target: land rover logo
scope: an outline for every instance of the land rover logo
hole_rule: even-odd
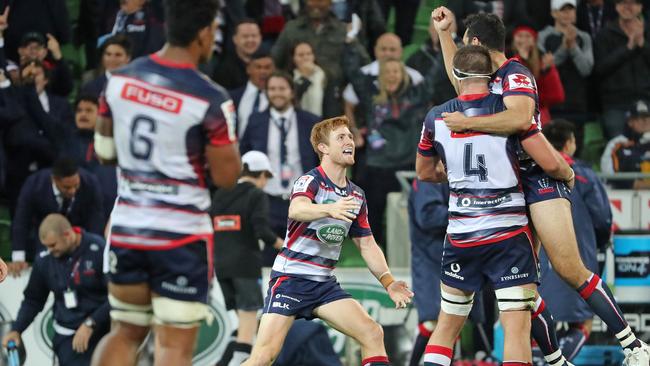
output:
[[[317,237],[323,242],[327,244],[334,245],[340,245],[344,241],[346,234],[346,229],[344,226],[337,224],[328,224],[320,227],[317,231]]]

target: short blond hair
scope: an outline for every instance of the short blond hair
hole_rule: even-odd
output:
[[[321,143],[328,144],[329,134],[334,130],[342,126],[350,128],[350,124],[348,118],[345,116],[339,116],[331,118],[322,121],[313,126],[310,137],[310,141],[314,150],[317,154],[320,160],[322,158],[322,154],[318,148],[318,145]]]

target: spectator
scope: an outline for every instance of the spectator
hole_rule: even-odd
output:
[[[78,168],[76,163],[71,158],[61,158],[55,162],[53,168],[40,170],[29,177],[21,189],[15,214],[11,224],[12,261],[10,265],[12,273],[16,274],[27,267],[27,261],[33,261],[40,249],[36,230],[38,223],[51,213],[62,213],[72,224],[97,234],[103,234],[104,224],[103,207],[99,184],[96,177],[84,170]]]
[[[132,59],[153,53],[161,49],[165,42],[164,27],[155,16],[152,10],[146,6],[146,0],[120,0],[120,8],[115,17],[115,21],[111,33],[113,35],[120,34],[124,34],[131,40],[132,48]]]
[[[421,74],[425,74],[434,68],[433,73],[437,76],[433,85],[434,95],[430,105],[439,105],[453,98],[457,95],[446,73],[445,67],[438,34],[434,26],[432,19],[429,27],[430,41],[422,44],[420,48],[407,59],[406,65],[416,70]],[[452,28],[456,30],[455,22]],[[452,29],[452,34],[457,32]]]
[[[325,72],[328,81],[325,95],[332,98],[332,102],[326,102],[324,106],[323,117],[326,118],[344,114],[340,98],[342,90],[345,84],[345,78],[340,62],[343,52],[346,36],[346,25],[337,19],[331,11],[331,0],[307,0],[304,12],[295,19],[288,22],[276,42],[272,50],[272,54],[277,67],[283,69],[288,69],[291,55],[290,49],[300,41],[307,41],[312,45],[316,59],[316,63],[322,67]],[[354,44],[359,50],[365,65],[368,60],[365,50],[356,39]]]
[[[71,38],[70,25],[67,5],[65,0],[30,0],[10,1],[4,0],[0,9],[5,10],[4,5],[9,5],[11,8],[8,19],[8,23],[13,25],[5,32],[7,53],[8,58],[14,60],[18,60],[17,50],[22,42],[22,38],[29,32],[35,32],[42,35],[46,34],[50,34],[62,44],[70,42]]]
[[[625,125],[625,114],[629,102],[641,99],[650,101],[650,78],[640,76],[650,74],[650,43],[646,41],[650,34],[650,28],[640,16],[643,10],[641,0],[616,0],[616,10],[618,14],[618,20],[607,25],[602,29],[595,41],[595,72],[600,82],[600,99],[603,110],[603,125],[606,137],[610,139],[621,134]]]
[[[249,116],[253,113],[261,112],[266,110],[268,106],[268,100],[265,92],[267,80],[274,71],[275,68],[273,60],[270,55],[265,49],[261,48],[254,53],[246,67],[248,76],[248,80],[245,85],[237,89],[230,91],[230,95],[237,109],[237,131],[239,139],[243,136],[247,128],[249,120]]]
[[[638,101],[627,113],[627,123],[621,135],[615,137],[609,141],[605,149],[601,158],[601,172],[608,174],[613,174],[617,172],[639,172],[650,173],[650,112],[648,108],[648,103],[644,101]],[[626,189],[633,188],[642,188],[646,189],[650,188],[650,184],[644,180],[637,180],[633,182],[617,182],[614,184],[616,188]]]
[[[540,56],[540,51],[537,45],[537,32],[533,29],[527,26],[517,26],[513,32],[513,39],[511,49],[512,55],[520,60],[525,66],[529,68],[535,77],[539,95],[540,120],[543,125],[550,120],[550,107],[556,104],[561,103],[565,100],[565,95],[562,83],[554,63],[554,58],[550,51]]]
[[[571,208],[576,236],[579,247],[580,256],[589,270],[594,273],[598,271],[597,250],[606,248],[609,244],[611,236],[612,216],[610,205],[605,188],[593,170],[586,163],[573,158],[576,148],[576,140],[572,124],[564,120],[554,120],[544,128],[544,134],[556,150],[561,154],[574,170],[575,174],[575,185],[570,194]],[[560,343],[563,355],[570,361],[577,355],[589,336],[594,315],[588,305],[584,302],[576,291],[565,283],[552,268],[546,253],[542,250],[540,257],[541,277],[541,284],[539,291],[556,321],[569,323],[569,330],[561,334]]]
[[[52,35],[47,34],[47,39],[43,34],[36,32],[28,32],[22,37],[18,51],[18,57],[16,62],[9,61],[7,68],[14,84],[20,81],[19,67],[33,61],[41,62],[50,76],[50,82],[47,88],[50,92],[59,96],[66,97],[72,90],[74,86],[72,72],[63,57],[59,43]]]
[[[210,213],[213,218],[215,251],[214,261],[216,275],[223,293],[227,310],[237,310],[238,324],[236,341],[230,342],[218,365],[239,365],[249,357],[257,328],[257,313],[263,306],[262,289],[260,285],[262,274],[262,260],[259,241],[278,250],[283,246],[283,240],[275,234],[269,225],[269,200],[263,190],[269,180],[273,175],[270,161],[266,155],[258,151],[250,151],[242,156],[243,171],[237,185],[231,190],[218,190],[213,197]]]
[[[72,156],[81,167],[94,174],[97,178],[103,199],[104,217],[108,218],[113,207],[117,194],[117,185],[116,168],[112,165],[104,165],[100,163],[94,149],[94,136],[95,128],[99,115],[98,110],[99,106],[97,98],[91,95],[82,95],[77,98],[75,109],[75,120],[76,128],[73,134],[71,144]]]
[[[270,202],[270,222],[271,226],[278,236],[284,236],[286,232],[287,218],[292,183],[302,175],[318,165],[318,159],[311,145],[309,137],[313,126],[319,121],[319,117],[293,106],[295,92],[292,78],[284,73],[279,72],[272,74],[268,81],[267,92],[270,108],[260,113],[251,114],[248,127],[241,141],[240,148],[242,154],[252,150],[260,151],[268,155],[271,163],[271,168],[279,173],[270,178],[264,190],[268,194]],[[269,250],[265,250],[265,265],[270,265],[273,259]]]
[[[379,0],[383,15],[386,22],[388,22],[388,18],[391,10],[394,6],[395,12],[395,32],[403,44],[410,44],[413,33],[413,27],[417,13],[420,4],[420,0],[403,0],[399,1],[393,0]]]
[[[343,58],[343,67],[357,94],[361,98],[359,106],[363,108],[361,112],[367,122],[368,134],[366,140],[367,149],[366,168],[364,174],[360,175],[363,181],[360,185],[365,189],[368,205],[368,210],[374,213],[368,218],[378,243],[385,243],[385,232],[383,228],[383,220],[386,204],[386,195],[390,192],[399,191],[401,188],[395,176],[396,170],[414,170],[415,154],[414,147],[417,143],[421,129],[421,123],[433,97],[433,80],[436,76],[433,69],[426,72],[425,81],[414,87],[404,65],[399,59],[390,59],[380,63],[378,77],[364,75],[360,69],[361,56],[356,48],[348,43]]]
[[[392,33],[386,33],[378,38],[374,51],[376,60],[360,68],[362,73],[377,79],[379,72],[379,67],[380,63],[390,60],[401,60],[402,54],[402,44],[399,37]],[[366,126],[366,122],[363,118],[357,122],[355,118],[355,108],[360,102],[359,98],[352,85],[348,84],[345,89],[343,95],[345,106],[346,115],[353,125],[361,128]],[[413,85],[419,84],[423,79],[422,75],[417,70],[407,67],[406,70]],[[362,147],[362,144],[356,147]]]
[[[293,73],[293,77],[296,87],[296,99],[299,105],[302,109],[318,116],[322,116],[324,97],[327,82],[325,74],[321,67],[316,64],[312,46],[307,42],[298,42],[292,50],[292,60],[291,69]]]
[[[66,218],[59,214],[49,214],[39,226],[39,239],[48,250],[37,257],[27,285],[24,291],[24,298],[10,332],[3,337],[4,348],[11,339],[18,344],[22,343],[21,335],[43,308],[51,292],[54,296],[53,317],[54,336],[53,349],[59,365],[74,366],[89,366],[94,349],[110,328],[107,282],[103,270],[103,252],[105,244],[103,237],[72,226]]]
[[[595,39],[600,30],[612,21],[614,21],[617,17],[616,9],[612,0],[585,0],[579,2],[577,9],[577,27],[581,30],[588,33],[592,39]]]
[[[265,41],[271,44],[275,41],[285,25],[286,20],[285,15],[285,10],[282,3],[285,1],[275,0],[247,0],[245,3],[245,10],[249,17],[253,18],[257,23],[261,25],[261,32]]]
[[[576,136],[580,150],[583,134],[584,124],[589,121],[588,96],[588,78],[591,73],[594,63],[591,38],[589,34],[575,27],[576,13],[575,0],[552,0],[552,15],[555,21],[554,26],[548,26],[539,33],[538,45],[541,52],[545,53],[549,52],[553,54],[554,62],[559,74],[565,93],[565,102],[552,107],[551,111],[554,117],[568,119],[576,124]]]
[[[131,40],[124,35],[120,34],[108,38],[102,45],[100,49],[101,59],[101,66],[97,71],[97,77],[83,85],[82,90],[82,94],[89,95],[99,98],[112,71],[121,68],[130,62],[131,58]]]
[[[253,55],[260,47],[262,40],[261,32],[257,23],[249,19],[244,19],[236,25],[234,34],[232,38],[235,49],[226,49],[212,77],[218,84],[229,90],[237,89],[245,85],[248,79],[247,70],[247,65],[251,60]]]

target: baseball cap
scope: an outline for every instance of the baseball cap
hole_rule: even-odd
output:
[[[249,151],[242,156],[242,164],[247,164],[249,172],[261,172],[263,171],[268,173],[271,178],[273,173],[270,162],[267,156],[263,153],[259,151]]]
[[[44,35],[38,32],[29,32],[25,34],[24,34],[22,38],[21,39],[20,46],[23,47],[28,45],[29,43],[36,42],[44,46],[48,43],[47,42],[46,39]]]
[[[577,3],[576,0],[552,0],[551,3],[551,9],[554,10],[560,10],[566,5],[570,5],[574,7],[575,8],[577,7]]]
[[[640,117],[646,117],[650,116],[650,105],[647,101],[641,100],[637,100],[632,106],[626,113],[626,118],[628,119]]]

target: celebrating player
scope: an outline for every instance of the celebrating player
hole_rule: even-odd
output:
[[[587,269],[580,258],[573,223],[568,195],[563,183],[550,177],[531,161],[523,161],[521,174],[530,214],[536,233],[548,255],[554,269],[570,286],[576,290],[615,335],[623,348],[626,356],[625,366],[648,365],[650,361],[650,348],[637,338],[629,326],[609,289],[598,275]],[[504,53],[505,45],[505,28],[501,20],[493,14],[477,14],[468,17],[464,43],[483,45],[489,49],[495,72],[490,86],[491,92],[502,95],[506,110],[490,116],[471,117],[458,113],[446,114],[442,116],[449,129],[455,132],[470,130],[507,135],[531,129],[531,122],[539,122],[537,86],[534,78],[528,69],[515,59],[507,59]],[[553,329],[553,320],[542,300],[538,298],[533,317],[533,335],[545,355],[547,362],[553,366],[561,363],[563,359]],[[450,30],[453,15],[446,7],[438,7],[432,14],[434,25],[439,34],[447,72],[452,84],[458,86],[453,77],[452,62],[456,49]]]
[[[250,359],[242,365],[251,366],[270,365],[280,351],[286,335],[294,320],[298,318],[312,319],[319,318],[360,343],[364,366],[389,365],[383,341],[383,330],[350,295],[341,288],[334,275],[334,269],[339,257],[343,240],[350,234],[371,272],[385,288],[397,307],[405,307],[414,295],[403,281],[395,281],[389,270],[383,253],[375,241],[368,223],[368,216],[364,193],[360,188],[346,178],[346,169],[354,164],[354,140],[346,117],[336,117],[317,123],[311,131],[311,144],[321,160],[321,165],[301,177],[294,183],[289,210],[288,230],[284,244],[274,263],[257,338]]]
[[[155,324],[156,347],[154,357],[156,365],[190,365],[200,322],[211,316],[207,304],[209,279],[212,275],[212,226],[207,210],[211,203],[204,170],[207,161],[212,182],[220,187],[229,187],[235,184],[241,169],[234,128],[234,107],[224,90],[197,71],[197,65],[208,60],[212,52],[216,23],[217,0],[169,0],[165,2],[167,43],[159,53],[138,59],[125,68],[112,72],[101,101],[100,112],[102,116],[95,135],[95,150],[102,160],[117,160],[120,168],[119,197],[111,215],[109,252],[105,256],[105,268],[109,273],[109,297],[112,321],[116,324],[100,345],[93,359],[93,365],[136,365],[136,351],[149,331],[152,320]]]

